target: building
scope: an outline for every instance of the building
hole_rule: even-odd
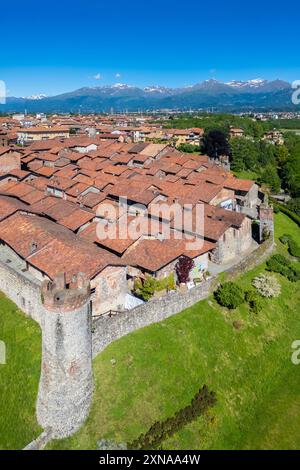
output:
[[[61,138],[68,138],[70,134],[68,128],[58,127],[31,127],[27,128],[23,128],[17,131],[18,142],[22,144],[27,144],[34,141],[46,140],[50,139]]]

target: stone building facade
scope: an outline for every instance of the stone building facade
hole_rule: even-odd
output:
[[[220,264],[226,263],[231,261],[235,258],[239,259],[238,258],[249,249],[253,241],[252,238],[251,224],[251,220],[247,216],[242,223],[240,228],[236,228],[232,227],[228,228],[218,241],[216,247],[213,251],[211,255],[211,261]]]

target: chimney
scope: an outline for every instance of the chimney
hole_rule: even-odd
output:
[[[36,241],[32,241],[30,247],[30,254],[34,254],[37,250],[38,249],[38,245]]]

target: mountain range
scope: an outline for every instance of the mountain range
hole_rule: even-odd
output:
[[[197,84],[181,88],[171,88],[159,86],[148,86],[144,88],[118,83],[110,86],[94,87],[86,87],[70,92],[54,96],[36,95],[20,98],[8,97],[5,105],[0,105],[0,112],[18,112],[26,110],[30,112],[63,113],[91,113],[96,112],[154,110],[208,110],[232,112],[245,111],[272,111],[299,110],[300,108],[292,103],[292,96],[293,90],[290,83],[280,80],[270,80],[257,79],[246,81],[232,81],[225,83],[211,79]]]

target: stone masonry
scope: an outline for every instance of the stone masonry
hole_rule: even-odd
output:
[[[61,438],[73,434],[82,424],[88,415],[92,400],[93,388],[92,361],[92,347],[90,297],[90,285],[83,275],[79,274],[72,281],[71,285],[67,289],[63,275],[57,276],[53,282],[45,281],[42,287],[42,294],[43,310],[41,318],[42,338],[42,363],[37,405],[37,416],[39,424],[45,429],[50,429],[52,437]]]

